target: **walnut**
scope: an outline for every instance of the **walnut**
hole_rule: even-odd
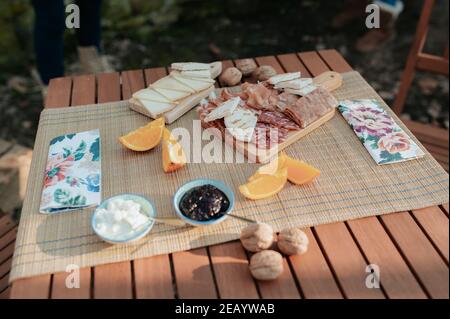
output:
[[[265,81],[269,79],[271,77],[277,74],[276,70],[272,67],[268,65],[264,65],[259,67],[254,71],[254,75],[255,77],[258,81]]]
[[[250,262],[249,268],[252,275],[255,279],[262,280],[271,280],[275,279],[282,274],[283,270],[283,258],[281,254],[275,251],[271,250],[265,250],[255,254],[251,257]]]
[[[220,76],[219,79],[220,81],[228,86],[232,86],[237,85],[240,81],[242,77],[242,74],[237,68],[233,67],[229,67],[231,68],[227,68]]]
[[[291,255],[302,254],[306,252],[308,248],[309,241],[307,236],[304,232],[297,228],[294,228],[281,231],[278,236],[278,247],[280,251],[287,255]]]
[[[242,72],[243,76],[248,76],[252,74],[255,70],[258,67],[253,59],[243,59],[236,62],[236,67]]]
[[[274,233],[272,228],[270,225],[263,223],[254,223],[244,228],[241,232],[240,240],[245,249],[251,252],[258,252],[262,250],[267,249],[272,245],[274,238]]]

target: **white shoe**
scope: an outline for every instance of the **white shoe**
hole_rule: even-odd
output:
[[[90,74],[95,73],[114,72],[113,68],[109,62],[106,56],[100,55],[96,47],[94,46],[89,46],[87,47],[78,47],[79,58],[81,66],[81,70],[85,73]]]

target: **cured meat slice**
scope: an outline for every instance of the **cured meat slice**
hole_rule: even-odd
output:
[[[307,95],[303,97],[298,99],[295,104],[290,104],[286,107],[285,112],[289,117],[293,120],[302,128],[304,128],[321,117],[329,112],[338,105],[338,101],[334,97],[333,95],[323,88],[319,87],[319,88]]]
[[[276,105],[279,111],[284,112],[287,106],[295,104],[299,98],[299,97],[293,94],[285,92],[282,93],[278,95],[278,100]]]
[[[269,100],[272,94],[271,90],[261,83],[256,84],[244,83],[242,87],[243,92],[247,94],[248,98],[246,102],[248,106],[257,109],[273,109],[275,105],[272,105]]]
[[[284,128],[288,130],[299,130],[300,126],[292,120],[282,113],[277,111],[267,111],[261,113],[258,118],[258,122],[267,123],[280,128]]]

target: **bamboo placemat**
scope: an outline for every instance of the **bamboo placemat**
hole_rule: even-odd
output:
[[[41,115],[23,209],[17,239],[10,280],[37,275],[65,271],[68,264],[75,264],[82,267],[129,260],[196,248],[237,239],[244,224],[238,220],[231,218],[218,225],[199,228],[185,228],[177,229],[157,223],[145,240],[133,245],[109,245],[97,238],[90,226],[91,209],[49,216],[38,213],[49,142],[54,136],[99,128],[101,136],[102,172],[102,198],[125,192],[143,194],[152,200],[161,216],[174,215],[171,203],[172,197],[178,186],[189,180],[202,177],[220,179],[236,191],[236,205],[234,213],[271,224],[278,231],[284,228],[311,226],[394,212],[422,208],[448,202],[448,175],[416,139],[416,143],[426,152],[426,156],[421,159],[378,167],[340,114],[321,127],[286,149],[288,155],[304,160],[320,169],[323,174],[311,185],[297,186],[288,183],[278,195],[270,199],[257,201],[246,200],[239,194],[237,187],[253,174],[258,165],[246,163],[238,164],[189,164],[184,168],[172,174],[163,174],[160,147],[142,154],[125,150],[117,141],[117,137],[147,123],[149,119],[129,109],[126,101],[96,105],[44,110]],[[334,93],[338,99],[377,98],[408,134],[412,135],[375,92],[356,71],[344,74],[344,85]],[[200,134],[199,130],[192,132],[192,120],[198,118],[193,110],[169,127],[186,127],[194,134]],[[230,148],[224,146],[224,157],[234,153]]]

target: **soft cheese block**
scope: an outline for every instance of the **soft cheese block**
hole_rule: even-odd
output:
[[[302,78],[293,80],[287,81],[285,81],[277,83],[274,87],[276,89],[284,89],[288,88],[291,89],[295,89],[297,90],[307,86],[313,83],[313,82],[312,78],[305,78],[301,79]]]
[[[175,80],[189,87],[197,92],[199,92],[206,89],[212,85],[212,83],[208,81],[197,80],[195,79],[184,77],[180,75],[173,72],[172,71],[171,75]]]
[[[237,108],[231,115],[224,117],[224,122],[226,127],[229,131],[236,139],[240,141],[249,142],[253,135],[257,122],[257,117],[252,111],[245,109],[241,108]]]

